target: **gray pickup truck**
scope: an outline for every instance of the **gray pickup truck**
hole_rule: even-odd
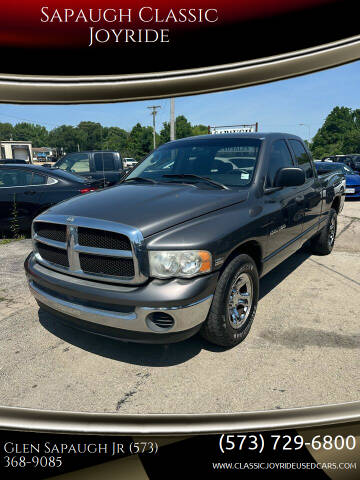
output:
[[[126,167],[119,152],[103,150],[105,151],[88,151],[69,153],[58,160],[54,165],[46,164],[43,166],[53,168],[57,168],[86,177],[90,180],[102,180],[108,185],[113,185],[119,182],[126,172]]]
[[[336,235],[337,217],[343,207],[345,191],[345,177],[337,171],[319,178],[307,147],[299,137],[285,133],[208,135],[169,142],[155,150],[127,175],[118,186],[69,200],[51,208],[33,221],[33,251],[24,262],[30,289],[40,306],[74,326],[98,334],[136,342],[169,343],[187,338],[199,331],[209,341],[222,346],[231,347],[241,342],[249,332],[257,308],[260,278],[308,242],[313,252],[324,255],[332,251]]]

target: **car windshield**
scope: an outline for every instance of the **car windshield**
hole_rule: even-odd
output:
[[[346,175],[351,175],[355,173],[349,166],[345,165],[343,167],[343,173]]]
[[[245,138],[212,138],[204,140],[186,140],[167,144],[157,149],[150,155],[126,177],[125,182],[136,178],[155,182],[180,183],[193,183],[215,188],[220,185],[228,187],[242,187],[248,185],[252,182],[261,144],[261,139]]]

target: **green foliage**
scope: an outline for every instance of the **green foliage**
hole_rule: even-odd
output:
[[[200,124],[192,127],[192,135],[195,136],[200,135],[204,135],[208,134],[208,126],[207,126]]]
[[[0,140],[10,140],[31,141],[34,147],[41,147],[45,146],[57,148],[58,152],[68,153],[77,151],[92,150],[112,150],[119,151],[123,157],[133,157],[139,160],[153,150],[153,133],[152,126],[144,126],[138,123],[128,132],[121,128],[113,126],[104,128],[99,122],[83,121],[76,126],[62,125],[49,131],[45,127],[25,122],[18,123],[14,127],[9,123],[0,123]],[[207,127],[203,125],[196,125],[192,126],[185,116],[181,115],[176,118],[176,139],[197,135],[208,134]],[[170,129],[169,122],[164,122],[160,134],[156,134],[156,146],[170,141]]]
[[[323,125],[315,135],[311,144],[311,149],[312,153],[315,158],[322,158],[329,155],[340,154],[360,153],[360,109],[353,110],[347,107],[342,107],[336,106],[327,117]]]
[[[181,116],[176,117],[175,124],[175,138],[178,139],[193,136],[208,134],[208,127],[202,124],[191,126],[191,124],[186,118],[186,117],[181,115]],[[170,126],[169,122],[164,122],[162,130],[160,132],[160,144],[170,141]]]
[[[66,153],[73,152],[78,150],[78,144],[80,147],[80,135],[78,129],[75,127],[67,125],[62,125],[52,130],[49,134],[49,145],[52,147],[56,147],[60,152],[62,148]]]
[[[12,130],[12,136],[13,140],[18,141],[28,141],[32,142],[33,146],[36,147],[46,146],[48,142],[49,133],[45,127],[26,122],[22,122],[15,125]],[[3,139],[3,137],[0,138]]]
[[[13,203],[11,212],[10,229],[12,233],[13,238],[19,238],[20,236],[20,229],[18,217],[18,213],[16,201],[16,196],[14,193]]]
[[[79,137],[80,150],[101,150],[103,142],[103,128],[101,124],[89,121],[83,121],[78,124],[77,129],[78,139]]]
[[[13,139],[13,130],[14,130],[13,126],[9,123],[0,123],[0,140],[10,140],[12,137]]]
[[[148,126],[147,127],[143,126],[138,122],[132,129],[129,136],[128,141],[128,150],[130,154],[129,156],[133,157],[137,159],[141,159],[151,151],[153,150],[153,131],[152,127]]]
[[[127,150],[127,146],[129,137],[129,133],[122,129],[118,127],[110,127],[108,128],[103,128],[103,137],[104,139],[102,144],[102,148],[108,150],[120,151],[123,156],[128,156],[123,153]]]

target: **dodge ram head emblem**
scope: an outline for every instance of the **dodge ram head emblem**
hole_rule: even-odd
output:
[[[67,217],[66,221],[67,219],[67,222],[72,223],[70,222],[74,222],[75,218],[70,216],[71,217]]]

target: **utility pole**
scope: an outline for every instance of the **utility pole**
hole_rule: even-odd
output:
[[[156,148],[156,123],[155,118],[157,113],[157,109],[161,108],[161,106],[159,106],[153,105],[146,108],[152,109],[151,114],[153,117],[153,145],[154,151]]]
[[[172,98],[170,100],[170,141],[175,140],[175,100],[176,99]]]
[[[303,126],[308,128],[308,140],[310,143],[311,139],[310,126],[309,124],[301,123],[300,122],[299,126]]]

